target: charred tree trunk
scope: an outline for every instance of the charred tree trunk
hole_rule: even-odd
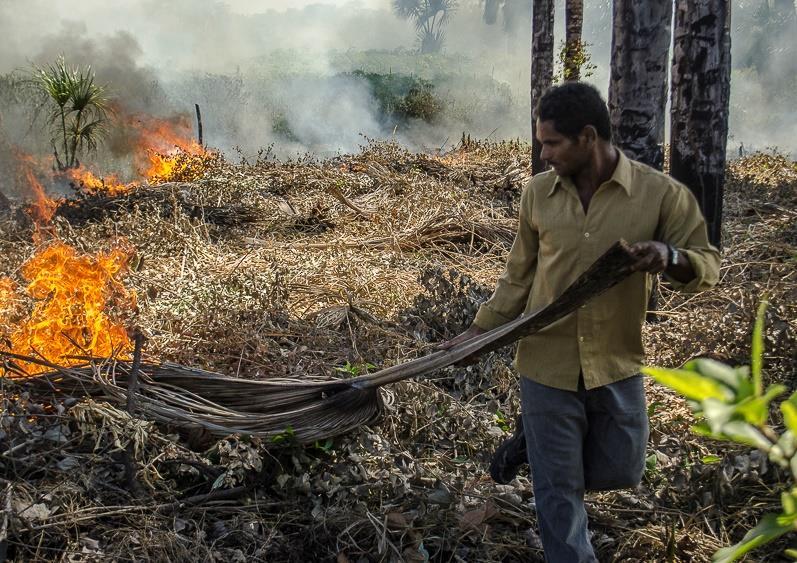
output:
[[[731,8],[729,0],[676,0],[672,78],[670,166],[671,175],[688,186],[696,196],[708,223],[708,232],[711,243],[719,247],[721,240],[722,203],[727,141],[730,86],[730,30]]]
[[[673,0],[651,0],[647,2],[635,2],[631,0],[613,0],[613,24],[611,70],[608,102],[614,143],[630,158],[637,160],[662,171],[664,161],[663,149],[667,88],[668,57],[673,6]],[[657,315],[659,278],[654,275],[652,289],[648,303],[647,322],[656,322],[660,320]]]
[[[584,58],[584,49],[582,41],[583,13],[583,0],[566,0],[565,7],[566,33],[563,74],[564,80],[571,80],[576,81],[580,79],[580,68]]]
[[[636,2],[632,0],[614,0],[611,69],[608,103],[610,111],[612,130],[615,144],[623,150],[627,156],[661,170],[663,166],[663,152],[669,44],[673,5],[672,0],[651,0],[647,2]]]
[[[536,137],[536,121],[534,114],[538,103],[543,93],[551,86],[553,74],[553,61],[554,41],[553,37],[554,25],[554,0],[533,0],[532,26],[531,65],[532,151],[532,173],[536,174],[543,171],[547,168],[540,158],[541,146]]]

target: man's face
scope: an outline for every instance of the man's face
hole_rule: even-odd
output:
[[[580,134],[574,139],[559,132],[555,129],[553,120],[543,121],[537,119],[536,136],[542,146],[541,159],[547,162],[559,176],[573,176],[586,167],[590,159],[591,144],[586,135]]]

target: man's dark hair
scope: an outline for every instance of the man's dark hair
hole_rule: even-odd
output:
[[[580,82],[568,82],[549,88],[541,98],[533,115],[541,121],[552,121],[555,129],[561,134],[574,138],[588,125],[594,126],[599,136],[607,141],[611,141],[611,130],[609,114],[607,106],[597,90],[591,85]]]

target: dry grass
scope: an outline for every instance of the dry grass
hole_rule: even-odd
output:
[[[528,173],[527,146],[473,143],[442,159],[410,154],[393,145],[372,144],[357,155],[326,161],[215,163],[198,182],[161,185],[106,203],[88,200],[55,218],[53,233],[83,251],[96,252],[124,239],[137,250],[136,267],[124,281],[138,293],[139,313],[132,321],[147,333],[147,361],[170,361],[252,379],[279,377],[342,377],[416,358],[465,327],[499,274],[513,234],[518,193]],[[495,485],[485,467],[519,401],[508,350],[469,368],[451,368],[434,381],[410,381],[391,386],[384,418],[336,440],[302,448],[292,446],[289,433],[277,440],[284,448],[237,436],[218,440],[136,420],[108,404],[27,395],[6,379],[0,423],[0,505],[10,507],[0,529],[6,529],[8,553],[16,560],[89,560],[370,561],[461,561],[541,561],[534,535],[530,480],[521,476],[510,486]],[[795,165],[777,156],[756,156],[730,164],[722,284],[700,296],[681,296],[662,289],[660,323],[645,328],[650,363],[675,365],[692,356],[707,353],[738,363],[746,362],[754,307],[765,290],[770,296],[766,366],[770,378],[793,382],[795,363]],[[688,407],[667,391],[649,388],[653,426],[650,453],[656,457],[640,490],[590,495],[593,536],[601,560],[707,560],[714,548],[737,539],[774,498],[781,476],[753,454],[690,436]],[[20,265],[36,251],[28,225],[8,218],[0,226],[0,272],[17,279]],[[133,450],[141,494],[134,496],[125,484],[122,451]],[[232,491],[234,498],[200,496],[217,491]],[[719,455],[719,463],[704,463],[707,454]]]

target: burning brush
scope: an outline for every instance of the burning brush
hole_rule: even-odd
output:
[[[378,417],[382,404],[381,386],[416,376],[426,375],[465,359],[486,353],[538,331],[575,310],[585,302],[609,289],[630,275],[634,261],[625,242],[620,240],[585,272],[553,303],[537,312],[523,315],[513,321],[454,347],[370,374],[346,380],[321,380],[277,378],[261,381],[243,380],[172,364],[145,364],[140,367],[112,360],[70,368],[50,362],[13,353],[0,353],[15,361],[37,364],[50,372],[24,381],[32,391],[47,394],[54,392],[68,396],[90,395],[118,404],[128,402],[127,379],[137,382],[136,402],[144,417],[193,433],[197,431],[220,437],[235,433],[255,435],[271,442],[288,434],[298,443],[309,443],[347,432]]]
[[[27,297],[21,296],[15,283],[9,278],[0,278],[0,348],[16,354],[40,358],[65,366],[83,363],[87,357],[128,357],[132,349],[131,341],[122,322],[111,317],[108,311],[131,314],[135,309],[135,296],[120,283],[119,278],[124,272],[131,254],[127,249],[119,248],[92,256],[80,254],[74,249],[59,240],[44,247],[23,265],[21,273],[27,282],[24,290]],[[12,369],[6,369],[7,375],[26,376],[47,371],[40,363],[22,361]],[[26,319],[21,313],[25,300],[33,301]]]

